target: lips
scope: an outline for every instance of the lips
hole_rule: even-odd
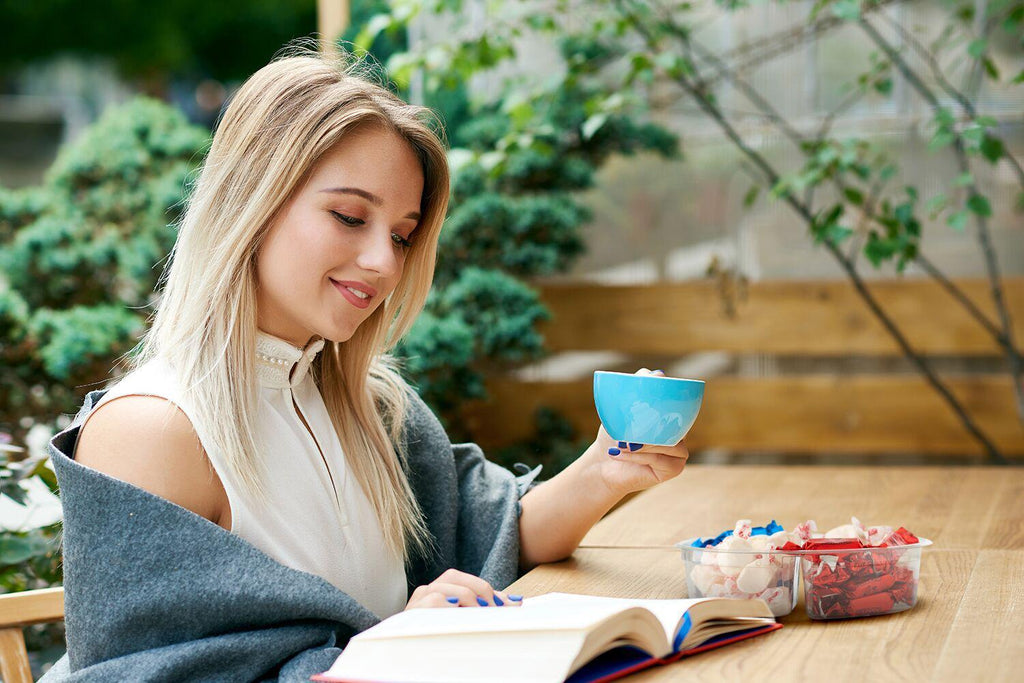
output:
[[[336,281],[331,279],[332,284],[347,300],[355,306],[361,309],[367,308],[376,292],[371,288],[361,283],[345,281]],[[350,291],[350,287],[369,295],[367,298],[362,298]]]

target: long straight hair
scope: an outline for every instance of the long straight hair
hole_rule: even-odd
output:
[[[397,449],[404,448],[403,424],[408,405],[407,387],[390,352],[412,325],[424,304],[433,278],[438,238],[449,200],[449,169],[439,126],[428,109],[410,105],[359,73],[360,65],[292,45],[251,76],[235,94],[223,114],[178,226],[179,232],[162,279],[163,288],[152,325],[127,365],[130,371],[157,357],[167,361],[206,431],[204,449],[217,449],[230,473],[258,499],[266,498],[266,483],[255,435],[259,391],[256,373],[256,253],[279,211],[309,177],[317,161],[348,133],[366,122],[381,125],[407,141],[423,166],[424,184],[417,238],[407,253],[403,273],[394,291],[346,342],[327,341],[311,369],[350,467],[378,516],[389,551],[409,563],[412,549],[427,554],[433,543]]]

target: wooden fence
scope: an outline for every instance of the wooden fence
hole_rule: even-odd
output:
[[[826,359],[854,356],[891,360],[903,356],[898,345],[847,281],[776,281],[751,284],[730,311],[713,281],[643,286],[602,286],[591,284],[553,284],[541,286],[541,298],[554,315],[542,330],[552,351],[616,351],[640,357],[655,355],[678,357],[705,351]],[[920,373],[911,369],[897,372],[842,373],[835,371],[760,377],[728,375],[696,378],[707,380],[701,415],[685,440],[692,453],[705,448],[806,453],[909,453],[933,455],[984,455],[983,447],[967,433],[957,415]],[[996,368],[1002,355],[997,342],[939,284],[931,280],[869,281],[868,287],[917,352],[930,357],[991,358]],[[534,410],[542,405],[558,409],[584,434],[594,433],[599,423],[592,401],[592,375],[569,381],[520,381],[510,376],[489,378],[490,400],[466,406],[465,422],[477,442],[486,447],[504,446],[531,435]],[[1005,371],[938,373],[971,416],[1006,456],[1024,456],[1024,429],[1017,417],[1010,373]],[[1024,278],[1004,278],[1003,286],[1018,348],[1024,343]],[[990,320],[998,323],[987,280],[973,279],[954,282]]]

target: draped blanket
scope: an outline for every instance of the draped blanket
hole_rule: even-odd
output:
[[[72,459],[80,428],[104,391],[90,391],[73,423],[50,441],[49,450],[57,474],[64,513],[63,536],[67,654],[44,676],[43,681],[304,681],[330,667],[351,636],[381,621],[376,615],[324,579],[282,565],[252,545],[199,515],[139,488],[80,465]],[[436,553],[414,557],[407,566],[409,594],[450,567],[480,576],[500,590],[518,578],[520,499],[533,484],[540,467],[519,476],[487,460],[475,444],[451,444],[438,419],[412,391],[406,429],[407,449],[405,460],[409,480],[436,543]]]

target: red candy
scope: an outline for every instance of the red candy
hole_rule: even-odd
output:
[[[805,592],[808,615],[816,619],[846,618],[887,613],[907,609],[916,603],[917,579],[913,570],[899,563],[904,554],[913,550],[901,547],[918,543],[919,539],[901,526],[873,547],[856,538],[809,538],[801,548],[805,551],[815,551],[803,555]]]

